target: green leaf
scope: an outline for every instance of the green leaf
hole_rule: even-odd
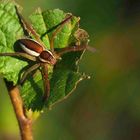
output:
[[[81,57],[82,52],[73,52],[65,54],[62,58],[63,61],[60,61],[56,66],[53,71],[52,77],[50,82],[51,88],[52,89],[51,92],[50,97],[47,103],[47,106],[50,107],[57,102],[58,102],[66,98],[75,88],[78,82],[84,79],[85,77],[85,75],[78,72],[78,67],[76,63],[77,62],[78,62],[80,57]]]
[[[79,73],[78,68],[78,62],[84,52],[72,52],[66,54],[62,56],[62,60],[58,62],[54,67],[48,65],[49,69],[50,89],[51,89],[49,98],[45,105],[42,101],[42,97],[44,93],[43,86],[42,78],[41,74],[39,70],[33,74],[30,75],[25,82],[20,88],[22,97],[25,105],[27,109],[30,109],[34,111],[41,110],[43,109],[44,105],[48,108],[55,104],[55,103],[60,101],[64,99],[74,90],[76,86],[79,81],[85,78],[84,74]],[[16,12],[15,7],[15,3],[11,2],[1,2],[0,7],[0,33],[1,37],[0,42],[0,52],[14,52],[14,45],[16,41],[24,36],[23,32],[23,28],[19,22]],[[46,46],[48,50],[50,46],[49,41],[51,39],[52,33],[55,29],[50,32],[44,36],[43,35],[49,30],[61,22],[65,17],[67,13],[65,13],[61,10],[57,9],[53,10],[47,10],[42,12],[39,8],[37,11],[30,16],[31,21],[32,25],[36,31],[40,36]],[[29,67],[34,64],[31,62],[27,62],[17,58],[7,57],[0,57],[0,74],[9,81],[11,81],[16,85],[20,74]],[[60,49],[66,47],[72,44],[76,44],[77,40],[79,41],[79,38],[76,37],[75,34],[78,29],[78,24],[79,18],[73,16],[70,22],[67,22],[62,28],[55,38],[54,45],[55,49]],[[33,35],[30,36],[34,38]]]
[[[0,52],[14,52],[14,45],[17,40],[23,36],[23,30],[20,23],[19,24],[19,20],[16,14],[15,7],[15,3],[11,2],[3,1],[0,4]],[[17,83],[21,69],[27,65],[27,62],[15,58],[9,57],[0,57],[0,74],[4,76],[8,81],[12,81],[15,85]]]

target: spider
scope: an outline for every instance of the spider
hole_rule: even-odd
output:
[[[39,68],[41,68],[41,72],[44,85],[44,90],[43,101],[46,101],[48,98],[50,94],[50,85],[48,77],[48,65],[50,65],[54,66],[64,53],[70,52],[73,51],[81,51],[87,48],[85,47],[87,46],[69,46],[60,50],[61,51],[57,52],[54,49],[54,38],[55,38],[57,34],[65,24],[71,20],[73,16],[69,14],[67,15],[66,15],[65,19],[55,26],[54,33],[53,31],[52,36],[50,40],[50,50],[46,49],[45,45],[44,44],[37,33],[36,32],[31,25],[26,22],[22,16],[18,11],[16,7],[17,14],[25,29],[34,36],[35,39],[28,38],[20,39],[19,38],[19,42],[20,46],[24,52],[6,53],[0,53],[0,56],[22,57],[35,62],[35,64],[25,71],[22,76],[19,80],[21,85],[23,84],[29,74]]]

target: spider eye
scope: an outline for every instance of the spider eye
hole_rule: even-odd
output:
[[[52,53],[49,51],[42,51],[39,57],[40,61],[48,63],[54,65],[56,62],[56,60]]]

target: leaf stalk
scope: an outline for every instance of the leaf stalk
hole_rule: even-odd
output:
[[[9,91],[9,95],[14,109],[18,123],[19,125],[21,137],[21,140],[33,140],[32,129],[32,122],[31,118],[27,118],[26,114],[25,116],[25,111],[22,99],[20,95],[19,87],[17,86],[12,86]]]

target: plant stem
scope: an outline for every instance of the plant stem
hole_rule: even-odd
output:
[[[9,93],[11,100],[16,116],[17,120],[19,125],[21,137],[22,140],[33,140],[32,131],[32,120],[26,117],[24,108],[22,99],[20,95],[20,92],[18,86],[14,86],[11,88],[10,89]]]

